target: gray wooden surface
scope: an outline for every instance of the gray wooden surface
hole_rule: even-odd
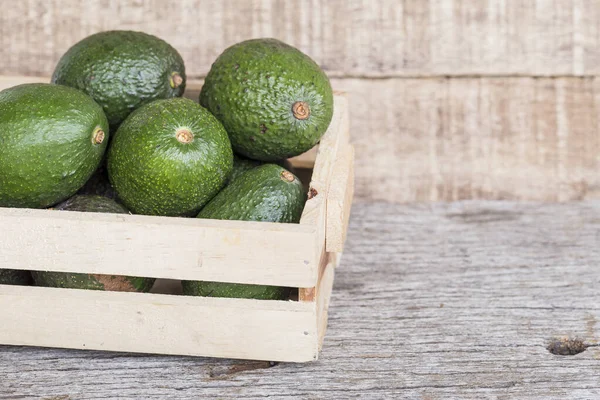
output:
[[[0,347],[0,399],[43,398],[47,399],[138,398],[180,399],[209,397],[231,399],[262,397],[306,399],[385,398],[434,399],[462,398],[577,399],[600,399],[600,349],[597,344],[600,315],[600,202],[567,203],[559,205],[501,202],[464,202],[441,205],[407,205],[361,204],[355,206],[342,266],[338,268],[330,312],[330,326],[319,362],[301,365],[241,361],[8,347]],[[551,354],[546,347],[553,338],[580,339],[587,349],[576,355],[564,356]]]

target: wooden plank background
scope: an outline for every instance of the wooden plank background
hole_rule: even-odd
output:
[[[30,0],[4,3],[0,17],[0,75],[49,76],[60,56],[71,44],[94,32],[111,29],[130,29],[146,31],[164,38],[183,54],[190,77],[202,79],[219,53],[230,44],[252,37],[274,36],[296,46],[314,58],[333,79],[334,88],[350,92],[352,138],[356,145],[356,200],[399,202],[453,200],[473,198],[560,201],[596,197],[600,183],[599,171],[598,86],[596,77],[600,72],[600,0],[406,0],[352,1],[184,0],[177,2],[154,0],[98,0],[86,1]]]

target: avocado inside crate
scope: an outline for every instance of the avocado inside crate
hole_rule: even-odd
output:
[[[291,160],[294,168],[310,194],[299,224],[209,220],[202,219],[0,208],[0,221],[6,238],[0,242],[0,268],[148,277],[160,279],[151,293],[117,292],[25,286],[0,285],[0,344],[53,347],[297,362],[317,360],[325,332],[335,266],[339,263],[345,237],[353,192],[353,148],[348,139],[348,116],[345,96],[336,94],[334,117],[318,148]],[[178,295],[179,280],[201,280],[291,287],[298,288],[290,301],[203,297]]]

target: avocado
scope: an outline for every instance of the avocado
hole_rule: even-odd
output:
[[[155,279],[151,278],[106,275],[96,274],[69,273],[45,271],[32,271],[33,278],[37,286],[84,289],[96,290],[140,292],[148,292],[153,286]],[[128,210],[113,200],[102,196],[82,195],[77,195],[55,207],[56,210],[88,212],[111,213],[123,214],[128,212]]]
[[[145,104],[155,100],[182,96],[185,90],[186,78],[184,63],[179,53],[169,44],[155,36],[140,32],[128,31],[107,31],[88,36],[70,48],[59,61],[52,76],[52,82],[80,89],[95,99],[103,108],[113,131],[132,111]]]
[[[76,194],[85,195],[97,195],[105,197],[112,199],[116,199],[116,194],[109,180],[108,175],[107,169],[105,165],[101,165],[93,174],[83,187]]]
[[[228,283],[199,281],[182,281],[183,294],[186,295],[208,297],[237,298],[241,298],[265,300],[283,300],[288,298],[290,293],[290,288],[284,287],[244,284]]]
[[[191,100],[182,98],[153,101],[133,112],[120,127],[111,145],[107,161],[109,178],[119,198],[127,208],[137,214],[176,216],[193,216],[222,188],[232,171],[233,155],[227,134],[218,120],[205,109]]]
[[[100,106],[90,97],[78,90],[63,86],[48,84],[26,84],[3,90],[0,94],[0,207],[46,208],[71,196],[83,186],[100,164],[107,145],[109,130],[108,122]]]
[[[0,269],[0,284],[15,285],[30,285],[32,281],[31,273],[29,271],[9,269]]]
[[[290,172],[275,164],[265,164],[247,171],[233,181],[207,204],[198,215],[198,218],[296,223],[299,222],[306,198],[302,183]],[[259,285],[237,284],[196,281],[182,281],[183,294],[197,296],[246,298],[263,299],[286,299],[289,294],[289,288]]]
[[[275,164],[265,164],[247,171],[232,182],[211,200],[198,214],[198,218],[229,220],[261,221],[272,222],[298,223],[303,210],[306,199],[306,194],[300,181],[295,175]]]
[[[135,292],[146,292],[150,291],[156,279],[136,277],[128,277],[107,275],[93,274],[67,273],[44,271],[32,271],[33,278],[36,286],[79,289],[112,291]]]
[[[231,182],[241,175],[245,172],[255,167],[265,164],[266,163],[256,160],[252,160],[236,154],[234,154],[233,167],[233,171],[227,182]],[[295,174],[292,164],[287,160],[281,160],[275,163],[281,166],[291,172]]]
[[[210,110],[222,123],[229,135],[234,151],[249,158],[265,161],[274,161],[298,155],[310,149],[319,141],[331,122],[333,111],[333,92],[327,76],[312,59],[295,48],[275,39],[253,39],[236,44],[225,50],[213,64],[206,78],[200,94],[200,104]]]

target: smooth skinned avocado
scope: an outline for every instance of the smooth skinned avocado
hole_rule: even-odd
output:
[[[137,214],[176,216],[194,216],[224,186],[232,171],[233,155],[227,134],[218,120],[205,109],[189,99],[176,98],[156,101],[146,105],[135,111],[120,127],[111,145],[107,161],[109,178],[119,198],[127,208]]]
[[[63,86],[48,84],[26,84],[0,91],[0,207],[45,208],[68,198],[83,186],[101,162],[108,140],[109,126],[101,107],[90,97],[78,90]]]
[[[139,292],[148,292],[153,286],[155,279],[149,278],[93,274],[71,273],[44,271],[31,271],[36,286],[97,290],[116,291]],[[56,210],[67,211],[93,212],[122,214],[129,213],[127,209],[113,200],[102,196],[84,195],[77,195],[54,207]]]
[[[273,164],[266,164],[249,170],[234,180],[203,208],[197,217],[213,219],[299,223],[306,197],[302,184],[298,178],[280,166]],[[195,281],[182,281],[183,294],[199,296],[265,299],[286,299],[289,294],[289,288],[271,286]]]
[[[102,106],[113,130],[134,110],[142,105],[155,100],[182,96],[185,89],[186,78],[183,60],[177,51],[166,42],[152,35],[131,31],[108,31],[92,35],[82,40],[69,49],[58,62],[52,77],[52,82],[80,89],[92,97]]]
[[[331,122],[333,111],[333,95],[330,83],[326,75],[313,60],[295,48],[275,39],[254,39],[239,43],[225,50],[213,64],[205,80],[200,96],[200,103],[220,120],[228,133],[233,147],[237,153],[256,160],[274,161],[298,155],[310,149],[319,141]]]

